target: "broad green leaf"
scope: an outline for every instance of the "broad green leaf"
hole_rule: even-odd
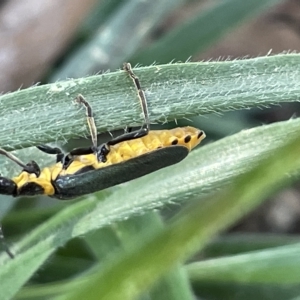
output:
[[[283,102],[292,102],[299,101],[300,96],[300,54],[290,54],[233,61],[172,64],[139,68],[135,70],[147,95],[151,122],[162,122],[179,118],[253,107],[264,107]],[[85,117],[84,110],[72,105],[72,101],[79,93],[83,94],[93,107],[97,127],[99,132],[130,126],[136,126],[142,124],[141,108],[131,81],[123,71],[119,71],[111,73],[66,81],[31,88],[0,96],[1,109],[0,114],[0,137],[1,145],[7,149],[16,149],[34,145],[82,136],[88,132]]]

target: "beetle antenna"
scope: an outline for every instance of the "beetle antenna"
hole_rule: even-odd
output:
[[[150,130],[150,125],[148,109],[147,102],[146,98],[145,93],[141,87],[140,82],[138,77],[133,73],[132,68],[130,63],[124,63],[123,67],[133,81],[137,90],[140,102],[143,112],[144,117],[145,125],[148,131]]]
[[[89,128],[91,136],[93,147],[96,148],[97,146],[97,130],[94,119],[92,109],[90,105],[80,93],[76,98],[75,101],[85,106],[86,110],[87,123],[88,123]]]
[[[29,167],[25,164],[15,156],[11,153],[4,150],[5,149],[0,148],[0,154],[1,154],[7,157],[11,160],[13,161],[24,169],[26,169]]]
[[[4,250],[12,260],[14,257],[14,255],[10,250],[6,242],[6,240],[3,233],[2,227],[0,224],[0,242],[2,245]]]

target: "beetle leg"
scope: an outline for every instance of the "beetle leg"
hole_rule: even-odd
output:
[[[63,152],[60,148],[48,146],[49,145],[38,145],[40,146],[35,146],[40,150],[48,154],[55,154],[56,156],[56,162],[62,162],[64,159],[65,154]]]
[[[140,138],[148,134],[150,129],[150,125],[148,109],[146,97],[144,90],[141,87],[140,82],[137,76],[133,73],[132,68],[130,63],[124,63],[123,68],[128,74],[133,81],[136,88],[142,109],[144,118],[144,124],[140,129],[135,131],[131,131],[131,128],[126,132],[122,135],[111,140],[105,144],[101,145],[98,149],[97,154],[98,161],[104,162],[106,161],[106,157],[110,151],[110,146],[112,146],[122,142],[135,139]]]
[[[33,161],[27,164],[25,164],[15,156],[11,153],[4,150],[5,149],[0,148],[0,154],[1,154],[7,157],[23,168],[23,171],[25,171],[29,173],[35,173],[38,177],[40,173],[40,169],[38,165]]]
[[[132,132],[133,128],[134,127],[128,127],[126,126],[125,130],[124,128],[124,133],[128,133]]]
[[[58,154],[62,153],[62,150],[61,149],[56,147],[52,147],[47,145],[41,144],[43,145],[36,146],[38,149],[48,154]]]
[[[32,173],[36,175],[38,178],[40,175],[41,171],[39,165],[33,160],[28,163],[27,163],[25,168],[23,168],[23,171],[26,171],[28,173],[32,174]]]
[[[97,147],[97,130],[94,119],[91,106],[89,104],[81,94],[80,94],[76,97],[75,101],[85,106],[86,110],[87,123],[88,123],[89,128],[91,136],[92,142],[92,144],[95,150]]]
[[[143,127],[145,127],[149,130],[150,125],[148,109],[147,102],[146,98],[145,93],[141,87],[140,82],[138,77],[133,73],[132,68],[130,63],[124,63],[123,68],[128,74],[133,81],[137,91],[140,102],[141,107],[142,107],[144,119],[144,123]]]
[[[70,153],[69,153],[71,157],[73,156],[86,155],[94,153],[96,151],[92,148],[94,147],[90,147],[86,148],[76,148],[70,151]]]
[[[63,165],[63,168],[66,169],[74,159],[74,156],[85,155],[91,154],[97,152],[97,130],[94,119],[91,106],[81,94],[80,94],[76,97],[75,102],[82,104],[86,109],[86,113],[87,121],[89,128],[91,136],[92,142],[92,146],[87,148],[76,148],[72,150],[68,153],[62,157],[61,161]]]
[[[97,158],[99,162],[106,162],[106,157],[110,151],[110,147],[119,143],[135,139],[140,138],[147,135],[149,131],[148,128],[143,128],[142,126],[142,128],[136,131],[126,133],[113,139],[108,142],[103,144],[97,148]]]
[[[76,148],[72,150],[64,156],[61,162],[62,162],[64,170],[65,169],[67,169],[69,165],[70,165],[74,158],[74,156],[86,155],[95,153],[96,152],[94,148],[95,147],[90,147],[86,148]]]
[[[24,168],[26,168],[26,164],[25,164],[15,156],[12,153],[8,152],[5,150],[1,148],[0,149],[0,154],[1,154],[7,157],[11,160],[13,161],[20,166]]]
[[[145,93],[141,87],[140,82],[138,78],[133,72],[130,63],[124,63],[123,68],[128,74],[133,81],[136,88],[142,109],[144,118],[144,124],[140,129],[135,131],[131,131],[131,128],[121,136],[114,138],[108,142],[97,147],[97,130],[91,107],[84,97],[80,94],[76,97],[75,101],[85,106],[86,110],[87,122],[90,130],[92,141],[92,146],[89,148],[81,148],[75,149],[69,152],[64,158],[63,164],[65,169],[72,161],[74,155],[85,155],[95,153],[97,156],[98,161],[104,162],[106,161],[106,157],[110,151],[110,147],[119,143],[130,140],[140,138],[148,134],[150,127],[149,116],[146,98]]]

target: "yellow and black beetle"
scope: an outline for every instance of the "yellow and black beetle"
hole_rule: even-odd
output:
[[[80,94],[75,100],[84,105],[86,109],[87,118],[92,140],[92,146],[88,148],[77,148],[65,154],[58,148],[53,148],[46,145],[37,146],[40,150],[50,154],[55,154],[57,158],[57,163],[41,170],[36,162],[32,161],[25,165],[18,158],[0,148],[0,154],[4,155],[23,167],[23,171],[18,176],[11,179],[4,177],[0,177],[0,194],[11,195],[15,197],[24,195],[31,196],[42,194],[59,199],[71,199],[83,195],[95,192],[118,184],[126,182],[179,162],[187,156],[190,150],[200,143],[205,137],[204,131],[191,127],[181,127],[169,130],[156,130],[150,131],[147,103],[144,92],[141,88],[139,80],[132,71],[130,63],[124,63],[124,69],[132,79],[137,90],[144,117],[144,124],[139,130],[125,133],[97,147],[97,132],[91,108],[88,102]]]
[[[17,176],[11,179],[0,176],[0,193],[16,197],[21,196],[33,196],[42,194],[59,199],[71,199],[83,195],[95,192],[112,186],[132,180],[173,164],[177,163],[185,158],[191,149],[198,145],[205,137],[204,131],[191,127],[181,127],[169,130],[156,130],[150,131],[147,103],[144,91],[141,88],[139,80],[133,72],[129,63],[124,63],[124,69],[134,82],[143,112],[144,118],[144,124],[139,130],[125,133],[99,146],[97,144],[97,130],[89,103],[80,94],[75,100],[84,105],[86,109],[87,120],[90,130],[92,141],[92,146],[88,148],[76,148],[65,155],[60,148],[55,148],[45,145],[37,146],[41,151],[56,155],[56,164],[41,170],[35,160],[25,164],[12,154],[0,148],[0,154],[6,156],[23,168],[22,172]],[[4,242],[2,232],[0,226],[0,237],[9,256],[14,257]]]

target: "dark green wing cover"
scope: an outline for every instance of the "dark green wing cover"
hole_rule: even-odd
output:
[[[57,193],[52,197],[60,199],[70,199],[105,189],[109,187],[135,179],[160,169],[177,163],[184,159],[188,155],[189,151],[185,146],[170,146],[165,148],[161,148],[126,161],[103,168],[91,170],[87,170],[78,174],[63,176],[58,177],[54,184]]]

